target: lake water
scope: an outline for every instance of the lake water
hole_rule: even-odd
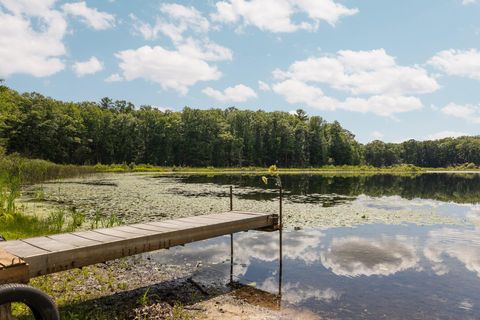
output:
[[[476,174],[425,174],[414,176],[375,175],[371,176],[299,175],[281,176],[286,195],[285,206],[291,222],[283,233],[281,273],[279,255],[279,232],[248,232],[234,235],[233,279],[267,293],[264,300],[280,298],[280,306],[305,309],[320,317],[348,319],[480,319],[480,204],[480,176]],[[190,175],[170,177],[149,177],[150,181],[174,182],[179,188],[167,188],[165,193],[185,199],[208,199],[228,196],[223,190],[234,184],[236,192],[235,203],[237,209],[248,203],[250,207],[274,207],[278,196],[273,185],[265,189],[258,176],[218,175]],[[207,287],[215,283],[228,283],[230,275],[230,237],[226,236],[150,254],[152,258],[162,263],[188,263],[201,266],[195,276],[198,282]],[[328,220],[321,220],[321,214],[333,216]],[[335,215],[342,216],[340,225],[335,219]],[[295,219],[295,210],[299,212],[300,219]],[[306,221],[312,217],[315,222]]]

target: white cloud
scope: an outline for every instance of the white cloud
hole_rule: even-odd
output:
[[[185,41],[177,45],[176,47],[180,54],[194,58],[209,61],[213,61],[232,60],[233,58],[231,50],[215,43],[207,39],[203,41],[198,41],[188,37]]]
[[[327,84],[336,89],[345,91],[355,94],[385,94],[394,95],[430,93],[440,88],[435,79],[429,76],[425,70],[419,67],[408,67],[396,65],[394,58],[386,53],[383,49],[368,51],[354,51],[346,50],[337,52],[337,56],[323,56],[294,62],[287,71],[274,70],[274,76],[279,79],[291,78],[302,81],[307,81]]]
[[[200,12],[193,7],[187,7],[182,5],[176,4],[162,4],[160,11],[168,15],[172,18],[188,25],[192,28],[202,32],[208,32],[210,25],[208,20],[202,16]]]
[[[148,46],[144,46],[137,49],[133,49],[121,51],[114,55],[122,61],[118,64],[122,72],[122,77],[127,80],[132,80],[142,78],[160,84],[163,89],[173,89],[185,95],[188,91],[188,87],[200,81],[216,80],[220,78],[221,73],[216,66],[211,66],[205,61],[196,57],[183,54],[175,50],[171,51],[158,46],[152,47]]]
[[[289,79],[273,85],[273,91],[284,96],[289,103],[294,104],[304,104],[317,109],[322,110],[333,111],[339,109],[356,112],[366,113],[371,112],[381,116],[391,116],[396,113],[406,112],[422,108],[422,103],[418,98],[414,97],[379,95],[366,98],[350,97],[342,101],[335,98],[324,95],[323,91],[318,87],[312,86],[300,81]]]
[[[108,29],[114,27],[115,23],[115,19],[114,15],[104,12],[99,11],[95,8],[88,7],[85,1],[80,1],[82,2],[67,3],[62,6],[63,11],[67,14],[80,18],[83,23],[96,30],[103,30]]]
[[[54,0],[45,1],[9,0],[0,0],[0,76],[7,77],[16,73],[30,74],[36,77],[42,77],[49,76],[64,69],[64,62],[60,59],[66,52],[63,41],[67,25],[65,20],[60,12],[53,9]]]
[[[463,136],[467,136],[468,134],[463,132],[453,131],[442,131],[432,134],[428,135],[426,138],[426,140],[437,140],[450,137],[451,138],[455,138]]]
[[[118,73],[114,73],[107,77],[104,81],[107,82],[118,82],[123,80],[123,79]]]
[[[375,139],[380,139],[384,137],[384,134],[382,132],[378,131],[373,131],[371,134],[371,136]]]
[[[443,113],[443,114],[459,118],[475,123],[480,123],[480,107],[472,105],[459,105],[454,103],[450,103],[439,110]]]
[[[350,9],[332,0],[228,0],[216,2],[216,12],[211,15],[212,20],[225,23],[237,23],[241,22],[245,25],[251,25],[263,30],[273,32],[293,32],[301,29],[308,30],[316,30],[322,20],[334,26],[341,17],[354,15],[359,11],[356,9]],[[298,23],[293,21],[297,14],[308,16],[309,19]]]
[[[222,74],[215,65],[208,64],[212,61],[218,61],[233,60],[233,55],[231,50],[210,40],[208,34],[210,27],[209,21],[197,10],[193,7],[189,7],[177,4],[162,4],[159,11],[161,15],[156,18],[155,24],[149,24],[139,20],[136,16],[130,15],[136,33],[140,34],[147,40],[154,40],[163,35],[171,41],[172,49],[160,46],[148,46],[119,52],[115,55],[121,60],[122,78],[128,80],[140,78],[159,83],[163,89],[173,89],[182,94],[186,94],[190,86],[200,81],[218,80]]]
[[[284,96],[289,103],[294,104],[305,104],[312,107],[322,110],[329,110],[331,111],[336,109],[339,102],[334,98],[329,97],[325,96],[322,90],[318,87],[310,86],[303,82],[294,79],[290,79],[274,84],[271,89],[276,93]]]
[[[168,37],[175,43],[181,42],[184,38],[183,33],[189,30],[198,33],[205,33],[209,31],[210,27],[209,21],[197,10],[192,7],[188,7],[177,4],[163,4],[160,8],[160,12],[164,14],[166,18],[157,16],[155,24],[152,25],[139,20],[137,17],[132,14],[130,16],[133,21],[133,28],[147,40],[152,40],[157,39],[160,34]]]
[[[264,91],[270,91],[271,89],[269,85],[270,84],[268,84],[264,82],[259,80],[258,82],[259,90]]]
[[[399,96],[377,95],[366,99],[362,98],[349,97],[343,102],[339,104],[339,108],[350,111],[365,113],[370,112],[382,116],[388,117],[398,113],[408,112],[420,109],[423,107],[422,103],[418,98],[409,96]]]
[[[226,88],[223,92],[214,89],[210,87],[205,88],[202,92],[206,95],[218,101],[223,102],[244,102],[249,99],[258,97],[254,90],[249,87],[241,84],[235,86]]]
[[[428,63],[448,75],[460,76],[480,80],[480,53],[477,49],[461,50],[450,49],[439,52],[428,61]]]
[[[477,3],[477,0],[462,0],[462,4],[464,5],[468,5]]]
[[[280,81],[271,86],[275,92],[282,95],[291,103],[300,103],[323,110],[332,110],[341,109],[365,113],[371,112],[381,116],[391,116],[396,113],[406,112],[423,108],[422,102],[415,95],[433,92],[437,90],[439,86],[435,79],[429,76],[423,68],[416,66],[410,67],[397,65],[394,58],[381,49],[369,51],[353,51],[347,50],[339,51],[335,56],[327,55],[294,62],[286,71],[276,69],[273,73],[274,78]],[[331,88],[345,93],[359,96],[348,97],[343,101],[324,95],[320,85],[326,85]]]
[[[97,59],[96,57],[92,56],[89,60],[82,62],[75,62],[72,67],[72,68],[77,76],[81,77],[81,76],[94,74],[102,70],[103,70],[103,66],[102,62]]]

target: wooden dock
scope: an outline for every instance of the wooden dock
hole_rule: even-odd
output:
[[[171,247],[238,232],[258,229],[273,230],[278,227],[278,216],[274,214],[269,214],[249,212],[230,211],[224,213],[212,214],[155,222],[141,223],[110,228],[106,228],[9,241],[0,241],[0,284],[15,282],[26,282],[29,278],[103,262],[132,255]]]

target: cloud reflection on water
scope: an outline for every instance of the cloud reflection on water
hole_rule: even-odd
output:
[[[350,277],[379,275],[384,276],[390,275],[408,269],[417,267],[419,261],[413,240],[403,236],[374,238],[365,238],[354,236],[349,237],[333,238],[329,248],[325,251],[321,253],[321,260],[323,265],[337,275]]]
[[[330,302],[334,300],[338,300],[342,294],[337,292],[331,288],[326,288],[322,289],[313,287],[309,285],[303,284],[299,282],[287,282],[282,285],[282,300],[292,304],[298,304],[307,300],[314,299],[312,300]],[[278,289],[278,280],[273,277],[267,277],[262,283],[257,286],[260,289],[269,292],[276,292]]]
[[[457,229],[449,227],[444,227],[440,229],[436,229],[429,232],[427,241],[425,245],[424,252],[425,257],[431,261],[432,268],[437,275],[443,275],[451,271],[445,260],[445,257],[455,258],[463,264],[467,270],[475,273],[480,278],[480,210],[476,208],[467,213],[467,218],[475,225],[475,229]]]

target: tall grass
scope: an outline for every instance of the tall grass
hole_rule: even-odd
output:
[[[43,219],[33,216],[26,216],[20,209],[16,207],[16,201],[21,195],[21,191],[22,185],[38,183],[48,180],[71,177],[96,172],[93,167],[66,165],[59,165],[44,160],[28,159],[15,155],[4,155],[0,147],[0,234],[9,239],[41,235],[55,233],[74,229],[83,223],[84,217],[79,213],[75,211],[70,213],[63,210],[59,210],[52,212],[48,218]]]
[[[62,165],[56,164],[45,160],[33,159],[27,159],[15,154],[9,155],[2,155],[0,152],[0,177],[15,177],[22,184],[34,184],[49,180],[72,177],[84,174],[93,173],[97,170],[92,166]]]

